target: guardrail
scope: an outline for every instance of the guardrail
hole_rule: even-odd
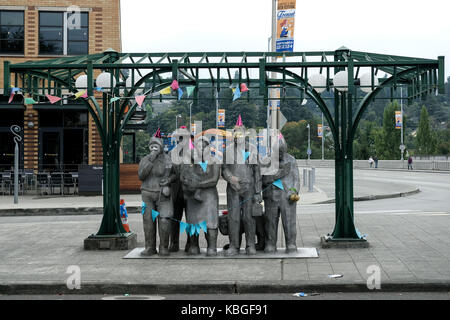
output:
[[[412,164],[414,170],[446,171],[450,171],[450,161],[441,161],[419,160],[414,160]],[[315,159],[309,160],[303,159],[297,159],[297,165],[300,167],[329,167],[327,168],[334,167],[336,161],[332,160],[325,160]],[[378,160],[378,169],[397,169],[399,170],[408,168],[408,164],[406,158],[404,161],[400,160]],[[357,169],[370,168],[368,160],[353,160],[353,168]],[[374,168],[374,165],[371,166]]]

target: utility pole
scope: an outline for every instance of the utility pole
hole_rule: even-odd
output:
[[[322,138],[321,136],[322,140],[322,160],[324,160],[324,142],[325,136],[324,132],[325,134],[324,125],[324,116],[322,111]]]
[[[404,168],[404,153],[405,147],[403,139],[403,128],[404,124],[403,117],[403,88],[401,85],[401,95],[400,99],[401,109],[401,117],[402,121],[401,126],[401,143],[400,148],[401,152],[402,168]]]
[[[308,165],[310,162],[310,156],[311,152],[310,143],[310,126],[309,122],[307,126],[308,130],[308,148],[307,152],[308,156]]]
[[[276,52],[276,45],[277,33],[276,35],[277,25],[276,15],[277,9],[277,0],[272,0],[272,29],[271,46],[271,50],[272,52]],[[273,107],[271,112],[272,118],[272,123],[271,127],[273,130],[278,129],[278,110],[276,104],[277,104],[275,100],[270,100],[269,104]],[[275,96],[275,89],[271,89],[271,93],[269,96],[273,99]],[[277,74],[272,72],[271,77],[273,78],[277,76]],[[276,56],[272,57],[272,62],[276,62]]]

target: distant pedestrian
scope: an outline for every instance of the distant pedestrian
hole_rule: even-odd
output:
[[[413,166],[412,165],[413,161],[412,156],[409,156],[408,161],[408,170],[411,170],[409,169],[413,170]]]
[[[375,168],[379,167],[378,166],[378,158],[376,155],[374,158]]]
[[[373,160],[372,156],[370,156],[368,161],[369,163],[370,168],[372,168],[374,162],[374,158]]]

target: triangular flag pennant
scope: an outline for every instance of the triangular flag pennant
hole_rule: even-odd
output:
[[[284,190],[284,188],[281,180],[279,179],[275,181],[272,183],[272,184],[279,188],[279,189]]]
[[[186,88],[187,94],[189,98],[193,92],[195,88],[194,86],[190,86]]]
[[[198,235],[199,235],[202,228],[200,228],[202,227],[198,224],[195,225],[196,232],[194,232]]]
[[[237,88],[232,88],[233,95],[235,93],[236,89]]]
[[[250,154],[251,153],[247,151],[247,152],[244,150],[242,150],[242,153],[244,161],[245,161],[249,158]]]
[[[184,93],[181,88],[178,88],[178,100],[180,100]]]
[[[102,87],[95,87],[96,92],[97,91],[101,91],[102,89]]]
[[[207,170],[208,161],[204,161],[206,162],[199,162],[199,164],[205,173]]]
[[[154,137],[158,138],[162,138],[161,135],[161,131],[159,127],[154,135]]]
[[[246,92],[249,91],[249,90],[246,84],[244,83],[242,83],[240,87],[240,91],[242,92]]]
[[[196,229],[194,225],[192,224],[190,224],[189,227],[189,234],[190,236],[194,235],[194,234],[196,231]]]
[[[204,221],[199,224],[201,228],[202,228],[205,233],[207,233],[207,223],[208,222]]]
[[[16,93],[16,92],[20,91],[20,88],[16,87],[12,87],[11,89],[11,93]]]
[[[186,231],[188,226],[188,224],[184,222],[180,221],[180,233],[182,233]]]
[[[77,99],[81,97],[85,94],[87,93],[86,89],[85,91],[80,91],[75,94],[75,99]]]
[[[59,97],[54,96],[47,94],[46,95],[47,99],[49,100],[51,104],[53,104],[61,100],[61,98]]]
[[[146,97],[146,95],[138,95],[140,96],[135,96],[135,99],[138,105],[141,107]]]
[[[233,101],[234,101],[240,98],[241,97],[241,93],[239,89],[239,87],[236,87],[235,91],[234,92]]]
[[[189,149],[192,150],[194,149],[194,146],[192,140],[189,140]]]
[[[15,94],[16,93],[12,92],[8,101],[8,103],[11,103],[15,95]]]
[[[159,91],[160,94],[163,95],[171,94],[171,87],[169,86]]]
[[[239,114],[236,124],[237,128],[238,127],[244,126],[243,125],[242,119],[240,114]]]
[[[174,91],[179,89],[179,85],[177,80],[173,80],[173,81],[170,87],[173,89],[171,90],[175,90]]]
[[[284,139],[284,137],[281,132],[280,132],[278,136],[279,141],[280,140]]]
[[[120,100],[120,97],[113,97],[112,99],[111,97],[110,103],[114,103],[115,101]]]
[[[83,95],[80,96],[83,98],[88,98],[88,94],[86,90]]]
[[[25,98],[24,104],[26,105],[31,104],[35,104],[38,102],[36,101],[32,98]]]
[[[159,212],[152,209],[152,220],[155,221],[155,220],[160,214]]]
[[[143,216],[145,213],[146,207],[146,203],[144,202],[142,202],[142,212],[141,212]]]

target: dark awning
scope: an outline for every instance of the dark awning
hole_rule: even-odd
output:
[[[84,104],[65,104],[61,105],[45,104],[35,104],[34,106],[33,104],[33,109],[38,110],[88,110],[86,105]]]
[[[26,109],[24,105],[22,104],[0,104],[0,110],[24,110]]]

